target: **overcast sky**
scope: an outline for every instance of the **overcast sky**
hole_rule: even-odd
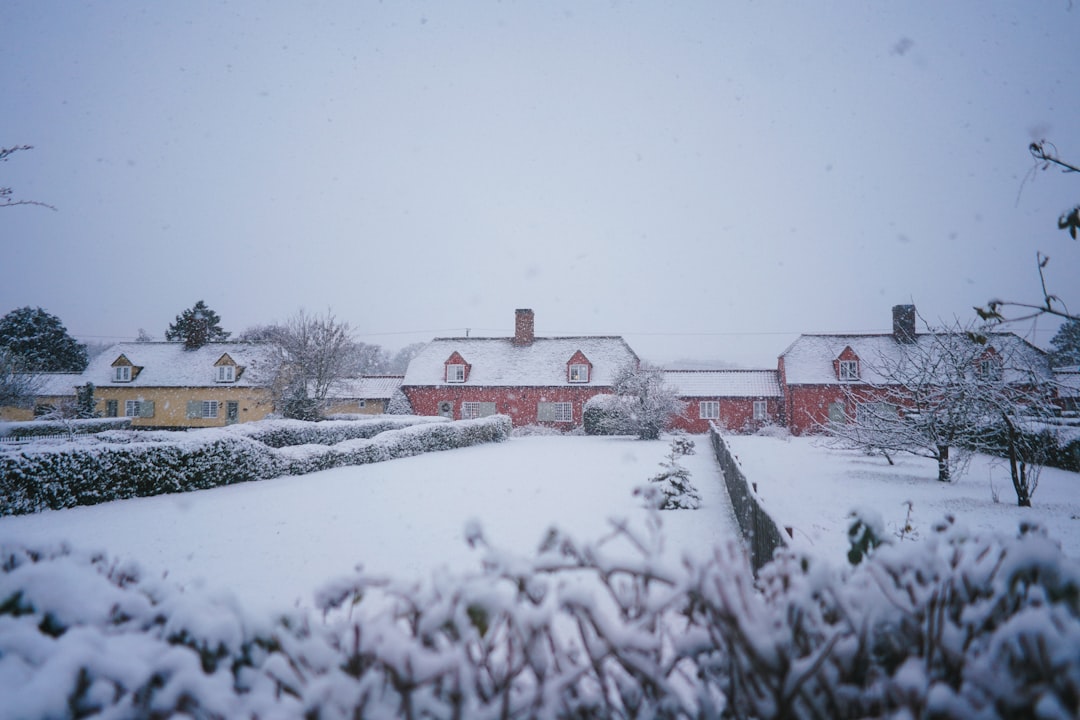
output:
[[[439,335],[512,335],[514,308],[533,308],[538,335],[622,334],[645,359],[664,363],[686,358],[768,367],[799,331],[886,330],[892,304],[914,302],[927,320],[974,317],[971,307],[995,296],[1038,301],[1037,249],[1050,255],[1050,287],[1080,309],[1080,245],[1055,227],[1058,215],[1080,202],[1080,176],[1045,171],[1032,178],[1028,142],[1045,137],[1068,159],[1080,163],[1080,9],[1069,2],[552,2],[77,2],[5,0],[0,16],[0,146],[34,145],[0,165],[0,184],[59,210],[30,206],[0,209],[0,314],[25,305],[42,306],[85,342],[132,339],[141,327],[159,339],[177,314],[203,298],[231,331],[330,308],[365,340],[393,349]],[[1033,339],[1045,346],[1055,326],[1044,320]]]

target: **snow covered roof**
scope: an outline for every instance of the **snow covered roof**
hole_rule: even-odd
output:
[[[75,386],[84,385],[88,380],[83,379],[83,373],[40,373],[35,376],[38,396],[66,396],[75,397]]]
[[[666,384],[676,389],[679,397],[781,397],[781,391],[776,370],[727,369],[723,370],[664,370],[664,379]]]
[[[237,372],[236,381],[221,385],[247,387],[263,387],[269,385],[272,376],[273,360],[272,348],[267,345],[248,343],[210,343],[194,350],[185,350],[182,342],[129,342],[112,346],[93,359],[83,374],[83,382],[92,382],[99,387],[201,387],[218,385],[216,363],[226,355],[242,370]],[[122,356],[136,368],[141,368],[137,373],[133,371],[131,381],[117,382],[113,365]]]
[[[859,360],[860,381],[870,383],[886,383],[885,378],[877,371],[879,367],[891,365],[901,359],[904,353],[914,347],[920,353],[931,353],[936,346],[935,336],[929,332],[916,335],[915,346],[900,342],[891,334],[801,334],[780,356],[784,364],[785,378],[788,385],[814,384],[834,384],[838,382],[834,361],[849,346]],[[987,349],[992,348],[1004,359],[1005,381],[1020,382],[1028,377],[1012,368],[1032,368],[1049,380],[1050,374],[1049,364],[1045,353],[1013,333],[993,333],[988,336]]]
[[[409,386],[434,386],[453,385],[478,386],[539,386],[543,387],[581,385],[568,382],[567,363],[579,350],[593,366],[588,386],[609,386],[617,370],[628,363],[638,363],[638,357],[620,336],[584,336],[579,337],[538,337],[528,344],[515,344],[511,338],[436,338],[418,353],[410,363],[403,384]],[[445,383],[445,363],[456,351],[470,367],[466,383]]]
[[[398,375],[394,376],[364,376],[352,378],[344,378],[333,384],[328,394],[328,398],[335,399],[389,399],[397,389],[401,386],[404,376]]]
[[[1054,369],[1054,380],[1056,384],[1059,397],[1066,398],[1080,398],[1080,367],[1076,366],[1070,367],[1060,367]]]

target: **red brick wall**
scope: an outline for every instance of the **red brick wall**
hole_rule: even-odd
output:
[[[756,430],[766,423],[753,420],[753,405],[755,400],[767,400],[768,423],[780,424],[781,399],[773,397],[769,398],[739,398],[717,397],[710,398],[696,397],[690,399],[682,398],[686,405],[685,416],[674,418],[672,428],[695,434],[708,432],[710,420],[700,418],[699,402],[704,401],[718,401],[720,418],[714,421],[718,427],[738,432]]]
[[[515,427],[537,424],[537,402],[572,402],[573,423],[541,423],[561,429],[569,429],[583,425],[582,411],[584,403],[594,395],[612,391],[607,387],[478,387],[456,386],[426,387],[401,387],[410,402],[416,415],[438,416],[438,404],[443,401],[454,402],[454,419],[461,419],[461,402],[494,402],[498,413],[508,415]]]
[[[788,428],[794,436],[818,432],[818,426],[826,424],[829,420],[828,409],[832,402],[845,402],[845,413],[853,417],[855,411],[854,402],[865,401],[873,401],[880,398],[883,392],[867,386],[853,385],[849,387],[851,398],[845,399],[845,387],[838,385],[801,385],[786,387],[787,393],[785,398],[788,414]],[[896,398],[889,398],[891,402]]]

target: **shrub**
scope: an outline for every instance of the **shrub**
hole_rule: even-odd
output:
[[[605,394],[601,394],[591,397],[585,404],[583,410],[583,426],[586,435],[624,435],[637,434],[637,425],[633,417],[632,411],[624,399],[617,395]]]
[[[7,669],[0,677],[5,712],[17,717],[85,716],[300,717],[710,718],[715,717],[1077,717],[1080,703],[1080,568],[1038,529],[1025,528],[1017,538],[970,535],[946,522],[924,542],[880,546],[856,568],[826,566],[813,559],[782,552],[755,580],[740,546],[720,546],[704,560],[660,561],[661,539],[641,536],[620,523],[605,541],[587,545],[552,530],[537,556],[521,558],[487,547],[480,529],[468,528],[468,540],[485,552],[479,572],[456,577],[441,573],[428,583],[401,583],[359,575],[332,582],[316,595],[321,616],[292,613],[273,623],[254,622],[231,603],[141,578],[137,568],[67,550],[0,549],[0,654]]]
[[[114,500],[209,488],[290,474],[297,475],[347,465],[356,465],[509,438],[510,420],[503,415],[475,420],[424,422],[414,419],[383,423],[340,423],[350,429],[335,428],[336,423],[295,423],[300,421],[273,421],[264,428],[214,429],[185,433],[167,432],[112,434],[107,442],[31,446],[16,452],[0,452],[0,516],[95,504]],[[361,436],[380,428],[380,434],[372,438],[361,437],[328,445],[313,443],[275,448],[256,438],[265,437],[277,443],[311,436],[326,441],[340,433],[353,434],[359,428]]]

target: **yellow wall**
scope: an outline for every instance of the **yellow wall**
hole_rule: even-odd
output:
[[[36,396],[33,406],[24,408],[13,406],[6,406],[0,407],[0,421],[17,422],[35,420],[34,406],[49,405],[55,408],[63,407],[73,410],[77,399],[72,395],[64,395],[62,396]]]
[[[116,400],[118,404],[117,416],[124,417],[126,400],[154,401],[154,416],[147,418],[132,418],[132,427],[216,427],[227,425],[227,401],[239,402],[238,423],[264,419],[273,409],[269,391],[265,388],[218,386],[190,388],[118,387],[100,387],[95,388],[96,411],[105,417],[108,400]],[[215,401],[219,403],[218,416],[214,418],[187,418],[187,405],[188,401]]]
[[[359,408],[359,401],[355,399],[344,400],[328,401],[328,405],[325,411],[325,415],[338,414],[381,414],[385,412],[386,401],[381,399],[367,399],[363,408]]]

